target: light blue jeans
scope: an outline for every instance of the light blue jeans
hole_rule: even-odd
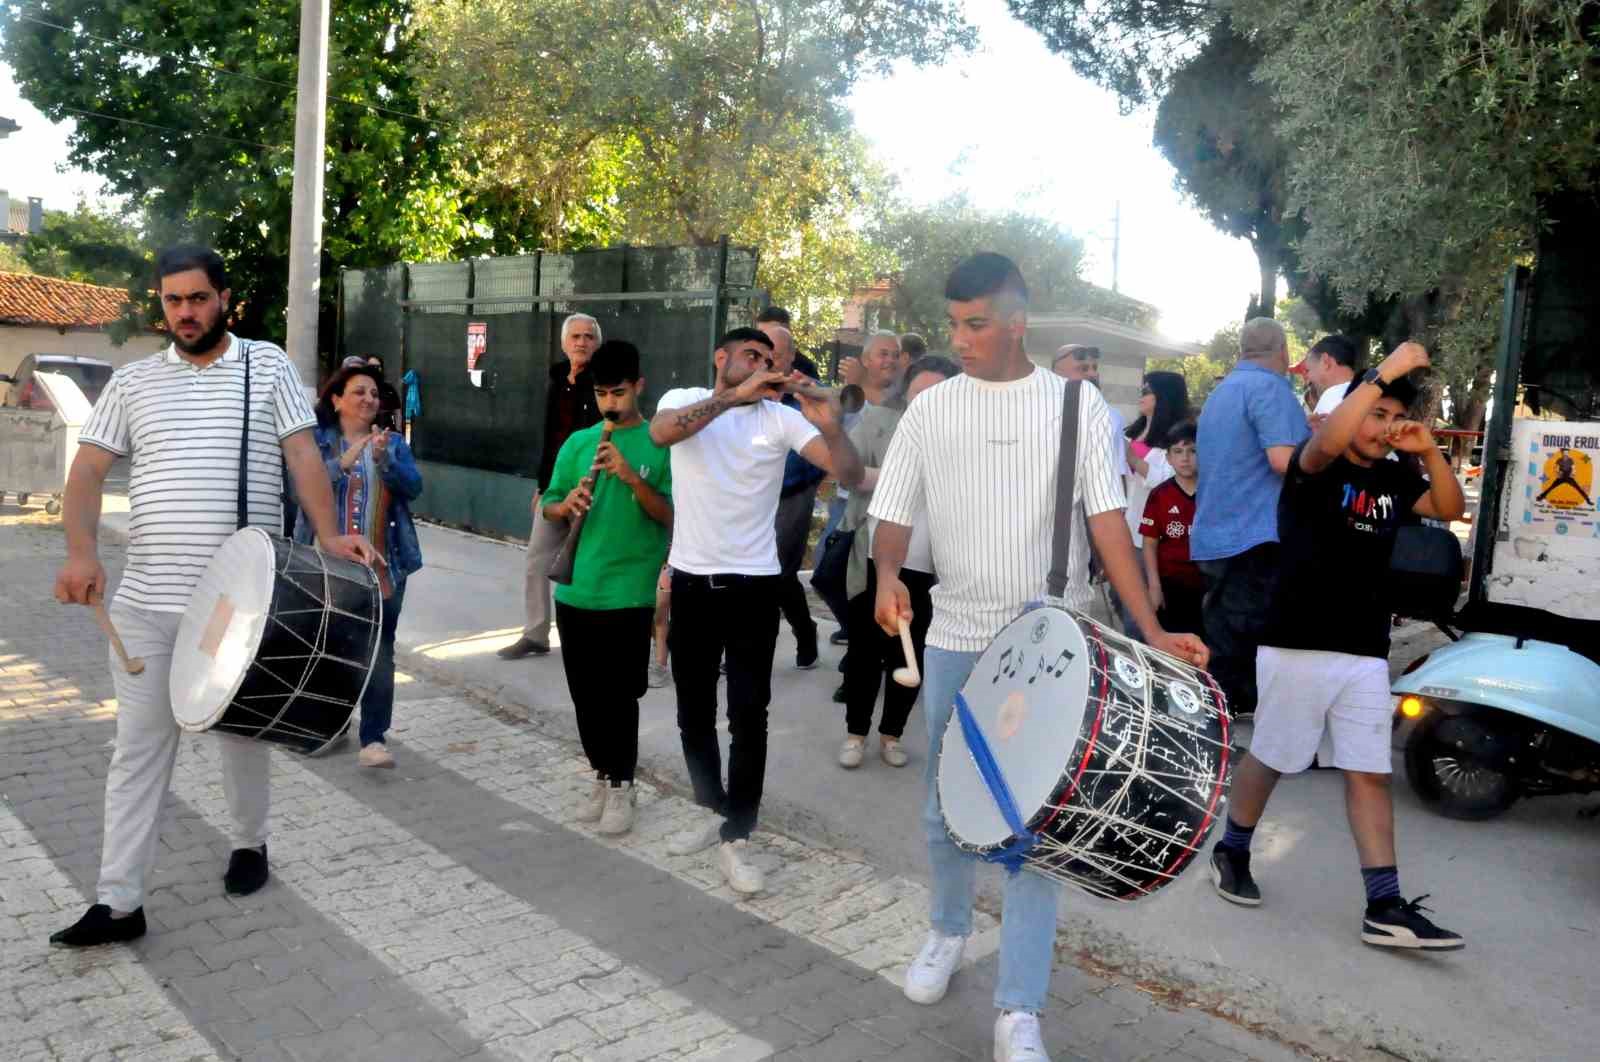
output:
[[[929,731],[929,752],[925,770],[927,790],[923,816],[932,874],[931,921],[933,930],[947,936],[970,936],[976,871],[982,860],[958,848],[947,835],[939,802],[937,779],[938,757],[945,731],[954,710],[954,698],[969,676],[980,654],[926,647],[922,704]],[[997,1008],[1038,1013],[1046,1003],[1056,934],[1058,886],[1035,872],[1024,871],[1005,875],[999,965],[994,1001]]]

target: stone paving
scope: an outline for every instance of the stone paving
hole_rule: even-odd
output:
[[[314,760],[274,753],[271,885],[247,899],[223,894],[227,815],[214,748],[203,736],[183,741],[146,911],[151,933],[134,946],[71,953],[46,947],[47,934],[73,920],[92,897],[100,843],[102,786],[115,724],[106,648],[86,611],[56,606],[49,591],[63,542],[53,520],[0,513],[0,1059],[428,1060],[933,1060],[989,1058],[995,929],[986,919],[944,1003],[918,1008],[899,993],[899,976],[925,933],[926,887],[831,850],[762,832],[751,844],[767,873],[767,892],[746,900],[726,889],[710,855],[668,857],[664,843],[695,811],[683,797],[642,786],[637,829],[616,842],[567,824],[588,783],[573,746],[483,707],[458,691],[402,676],[392,745],[401,766],[392,772],[359,772],[351,752]],[[1107,981],[1062,960],[1044,1026],[1054,1059],[1279,1060],[1300,1057],[1286,1047],[1195,1009],[1169,1009],[1131,986]],[[102,553],[113,570],[121,557],[109,546]]]

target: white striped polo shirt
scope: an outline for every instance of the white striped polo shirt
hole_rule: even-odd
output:
[[[1027,378],[995,384],[964,375],[941,382],[915,398],[898,424],[877,481],[869,511],[877,519],[913,527],[925,518],[939,582],[932,591],[934,613],[927,644],[953,651],[982,651],[1027,602],[1043,598],[1052,556],[1056,484],[1066,380],[1037,367]],[[1110,431],[1109,408],[1096,387],[1080,388],[1075,504],[1065,597],[1072,608],[1085,610],[1093,599],[1088,580],[1089,539],[1083,517],[1126,507],[1124,488],[1106,441]]]
[[[130,530],[127,561],[117,595],[121,603],[159,612],[182,612],[214,552],[237,528],[237,492],[246,357],[250,362],[250,431],[247,491],[249,524],[282,533],[282,438],[315,426],[315,418],[298,376],[284,352],[274,344],[230,336],[228,350],[203,370],[181,357],[172,347],[119,368],[101,394],[78,440],[130,458]]]

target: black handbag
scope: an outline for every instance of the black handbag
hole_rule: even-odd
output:
[[[1444,623],[1453,617],[1464,574],[1464,566],[1460,542],[1452,532],[1442,528],[1425,525],[1404,525],[1397,530],[1389,562],[1388,602],[1393,613],[1417,619]]]
[[[828,535],[823,544],[822,554],[812,574],[811,584],[825,600],[831,596],[838,600],[847,600],[846,584],[849,559],[856,532],[835,530]]]

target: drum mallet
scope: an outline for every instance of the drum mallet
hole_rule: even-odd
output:
[[[97,622],[108,638],[115,652],[127,672],[136,675],[144,672],[145,662],[141,657],[130,658],[107,612],[102,600],[97,596],[90,602]]]
[[[892,677],[897,684],[912,688],[918,687],[921,681],[917,666],[913,644],[911,639],[909,621],[902,615],[899,619],[899,634],[906,661],[906,666],[893,670]]]

